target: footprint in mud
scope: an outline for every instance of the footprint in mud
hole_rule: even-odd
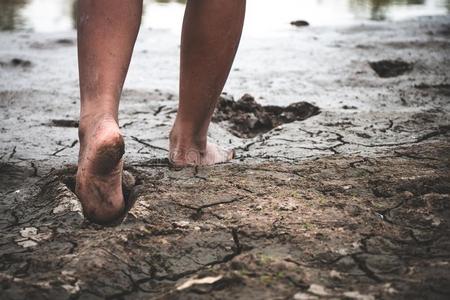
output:
[[[133,194],[133,189],[141,184],[140,180],[135,177],[130,171],[124,169],[122,177],[122,186],[123,196],[125,200],[126,206],[126,210],[127,214],[133,207],[137,199]],[[78,167],[74,166],[60,172],[59,177],[63,184],[66,185],[69,190],[75,195],[76,176],[77,168]],[[119,223],[111,225],[119,225]]]
[[[125,198],[128,199],[130,196],[134,187],[138,185],[139,185],[139,183],[133,174],[127,170],[124,170],[123,174],[122,183],[123,193]],[[60,177],[62,182],[74,193],[75,193],[76,176],[76,167],[72,167],[67,170],[68,171],[62,172],[60,173],[62,173]]]
[[[296,121],[304,120],[320,113],[319,108],[307,102],[296,102],[284,107],[268,105],[269,106],[263,106],[255,101],[251,95],[245,94],[242,98],[237,101],[226,95],[222,95],[219,100],[215,113],[213,117],[213,122],[220,123],[224,122],[232,134],[238,137],[245,138],[251,138],[261,134],[265,133],[282,124],[289,123]]]
[[[410,63],[400,60],[380,60],[382,61],[370,62],[368,63],[375,72],[376,72],[379,77],[383,78],[396,77],[404,74],[411,71],[413,68],[414,63]]]
[[[7,67],[20,68],[18,67],[24,68],[28,68],[32,66],[32,65],[31,61],[23,59],[17,58],[13,58],[8,62],[0,61],[0,66],[3,67]]]

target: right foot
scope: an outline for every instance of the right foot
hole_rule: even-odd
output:
[[[125,204],[122,189],[122,180],[123,164],[122,157],[124,153],[124,141],[119,129],[118,125],[114,118],[107,116],[83,118],[80,122],[80,152],[75,191],[83,207],[83,213],[86,218],[92,222],[104,225],[108,225],[120,220],[125,213]]]
[[[215,144],[207,142],[196,143],[191,141],[188,141],[178,138],[176,134],[172,131],[170,135],[170,145],[169,160],[172,165],[176,167],[211,165],[227,162],[234,158],[235,154],[234,150],[230,150],[224,149]]]

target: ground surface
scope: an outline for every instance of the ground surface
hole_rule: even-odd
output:
[[[450,295],[450,73],[450,18],[442,17],[397,23],[383,23],[341,28],[299,28],[269,39],[245,40],[235,69],[226,90],[238,98],[248,91],[263,105],[287,105],[304,101],[289,108],[268,107],[248,109],[242,102],[221,106],[210,132],[211,138],[223,146],[236,147],[238,156],[232,163],[214,167],[171,170],[167,164],[167,134],[176,112],[176,95],[166,86],[175,85],[176,44],[163,32],[143,32],[138,42],[135,60],[121,107],[121,126],[127,141],[126,168],[137,180],[129,195],[138,201],[123,225],[115,228],[101,228],[84,222],[77,199],[72,192],[77,150],[77,119],[78,103],[73,34],[55,36],[27,33],[2,33],[0,49],[0,104],[1,108],[0,165],[0,299],[87,299],[106,298],[153,299],[304,299],[327,298],[367,299],[448,299]],[[147,90],[140,85],[149,65],[159,73],[148,75],[161,90]],[[146,38],[163,47],[174,46],[172,50],[162,51],[146,47]]]

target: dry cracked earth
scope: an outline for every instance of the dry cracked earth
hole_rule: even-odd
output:
[[[391,26],[355,27],[331,33],[336,42],[347,44],[340,52],[318,43],[316,51],[332,51],[337,57],[333,66],[335,74],[353,74],[335,79],[331,73],[325,95],[341,87],[337,107],[328,107],[319,101],[309,101],[306,96],[285,106],[263,105],[248,94],[236,101],[228,93],[222,96],[211,129],[211,139],[224,146],[237,148],[238,157],[230,163],[212,167],[171,169],[167,162],[167,133],[176,112],[177,97],[171,92],[128,89],[124,92],[121,110],[121,126],[127,142],[126,171],[135,178],[127,183],[127,196],[137,202],[122,226],[109,228],[89,224],[83,218],[73,189],[77,150],[77,96],[75,83],[73,90],[37,89],[20,85],[13,87],[0,85],[1,124],[0,149],[0,299],[357,299],[448,299],[450,295],[450,141],[449,44],[450,20],[445,18],[423,22],[397,24],[402,36],[394,36]],[[40,49],[39,55],[12,58],[12,50],[0,48],[0,75],[25,76],[40,70],[39,60],[61,55],[74,44],[55,45],[54,40],[48,49]],[[29,36],[19,43],[21,50],[32,46],[34,36]],[[352,61],[343,67],[339,62],[349,55]],[[386,39],[382,48],[375,39]]]

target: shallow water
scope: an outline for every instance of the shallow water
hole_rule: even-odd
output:
[[[299,19],[306,20],[314,26],[330,26],[349,24],[366,20],[395,20],[424,15],[441,15],[450,13],[450,0],[284,0],[280,1],[266,0],[248,0],[248,11],[246,23],[246,33],[265,34],[289,28],[290,21]],[[76,0],[0,0],[0,30],[29,30],[39,32],[56,32],[74,29],[76,10]],[[169,30],[179,34],[185,0],[172,1],[168,0],[144,0],[145,5],[142,25],[146,28]]]

